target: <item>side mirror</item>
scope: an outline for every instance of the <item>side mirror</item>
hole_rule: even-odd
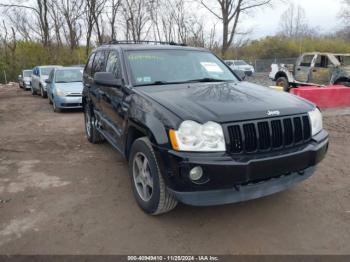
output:
[[[240,70],[234,70],[235,75],[242,81],[245,80],[246,76],[245,72]]]
[[[46,79],[45,82],[45,83],[50,84],[51,83],[50,79]]]
[[[95,84],[106,86],[115,87],[121,87],[122,85],[122,80],[120,79],[115,78],[113,74],[109,72],[96,72],[93,79]]]

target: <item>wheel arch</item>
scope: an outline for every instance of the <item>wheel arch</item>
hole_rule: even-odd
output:
[[[280,71],[276,73],[274,81],[276,81],[278,78],[283,77],[287,78],[287,79],[289,82],[287,74],[285,72],[281,71]]]
[[[157,119],[153,117],[147,117],[149,118],[153,118],[153,120],[149,119],[146,123],[142,123],[133,119],[129,119],[125,135],[124,154],[128,160],[131,148],[131,147],[135,140],[142,137],[147,137],[152,144],[160,146],[169,144],[167,133],[163,124]]]

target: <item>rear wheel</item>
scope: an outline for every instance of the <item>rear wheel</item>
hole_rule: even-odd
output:
[[[151,144],[148,138],[144,137],[136,140],[132,146],[129,161],[129,172],[134,196],[141,209],[145,212],[152,215],[157,215],[168,212],[174,208],[175,208],[178,202],[168,191],[161,174],[155,154]]]
[[[103,142],[104,140],[103,136],[101,135],[97,129],[96,124],[96,120],[94,115],[91,109],[88,105],[85,105],[84,108],[84,112],[85,128],[86,134],[88,141],[94,144]]]
[[[289,92],[290,87],[289,84],[288,79],[285,77],[279,77],[276,81],[276,86],[283,87],[283,89],[284,91]]]

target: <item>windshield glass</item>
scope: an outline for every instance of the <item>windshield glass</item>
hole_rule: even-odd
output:
[[[249,65],[244,61],[239,60],[241,61],[237,61],[236,60],[235,65],[241,66],[242,65]]]
[[[225,64],[212,54],[208,52],[183,50],[138,50],[136,51],[128,51],[127,56],[130,66],[132,74],[133,83],[135,86],[172,83],[216,81],[235,81],[237,80],[233,73],[229,70]]]
[[[63,70],[58,70],[56,71],[55,82],[58,83],[77,82],[82,82],[82,73],[80,69],[65,69]]]
[[[23,71],[23,77],[30,77],[32,73],[32,71],[30,70],[25,70],[27,71]]]
[[[337,56],[337,58],[340,62],[342,66],[350,66],[350,56]]]
[[[41,68],[40,71],[41,71],[41,75],[49,75],[50,73],[54,68],[55,67],[44,67],[46,68]]]

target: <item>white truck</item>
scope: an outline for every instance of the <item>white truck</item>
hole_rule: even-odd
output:
[[[269,76],[271,80],[276,81],[276,86],[281,86],[285,91],[289,91],[290,87],[306,86],[309,85],[322,86],[338,84],[348,86],[350,86],[350,54],[343,54],[321,53],[316,52],[314,53],[305,53],[298,58],[295,64],[272,64]]]

